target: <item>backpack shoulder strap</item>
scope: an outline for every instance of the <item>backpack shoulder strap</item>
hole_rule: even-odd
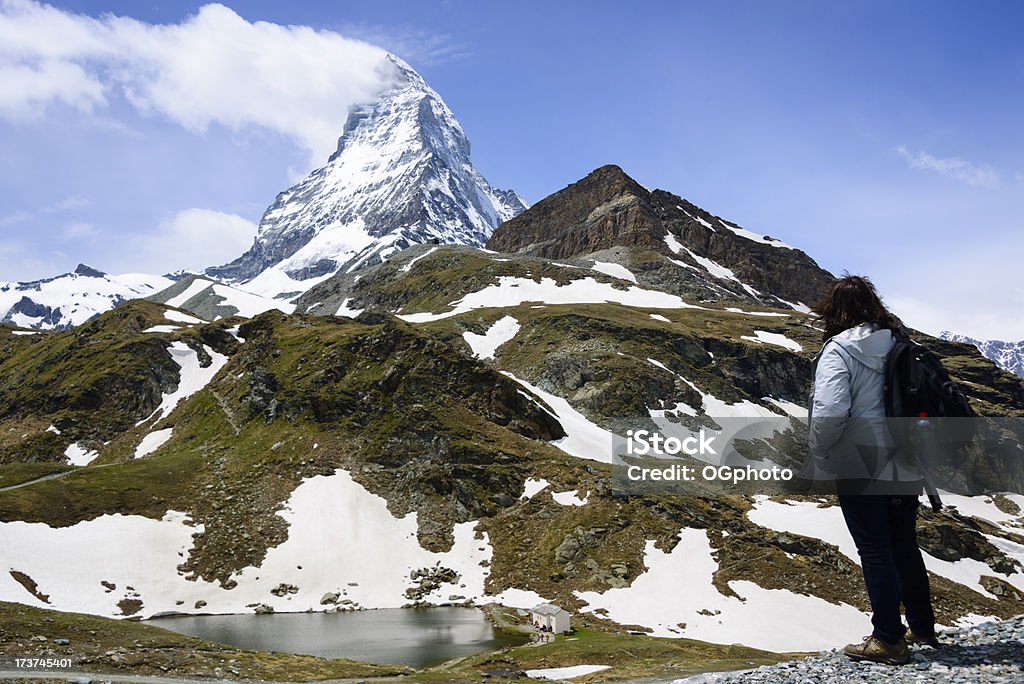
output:
[[[890,417],[898,417],[903,415],[904,411],[900,394],[903,388],[905,370],[901,368],[905,363],[906,354],[911,351],[916,344],[909,336],[905,328],[901,326],[897,328],[891,329],[895,342],[887,354],[886,358],[884,374],[883,396],[886,415]]]

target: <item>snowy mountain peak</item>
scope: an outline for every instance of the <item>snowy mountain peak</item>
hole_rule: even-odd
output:
[[[256,293],[286,298],[304,290],[339,270],[349,271],[377,263],[409,245],[434,241],[482,246],[498,224],[526,208],[515,192],[494,190],[471,164],[469,140],[449,108],[412,68],[396,57],[389,56],[383,68],[389,69],[391,86],[373,102],[351,108],[336,151],[324,166],[312,172],[305,180],[281,193],[263,215],[253,248],[228,265],[207,269],[207,275],[239,284]]]
[[[943,331],[939,335],[940,339],[972,345],[978,348],[982,355],[994,362],[1000,367],[1024,379],[1024,341],[1016,342],[1008,342],[997,340],[981,340],[969,337],[965,335],[948,331]]]
[[[171,280],[157,275],[139,274],[108,275],[84,264],[79,264],[73,272],[46,279],[26,282],[0,282],[0,322],[37,329],[62,329],[77,326],[129,299],[146,297],[166,288],[172,284]]]

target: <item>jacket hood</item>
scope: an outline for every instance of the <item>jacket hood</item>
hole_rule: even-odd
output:
[[[833,340],[859,362],[874,371],[879,373],[884,372],[886,357],[895,342],[892,333],[889,329],[881,328],[874,324],[866,323],[849,329],[834,336]]]

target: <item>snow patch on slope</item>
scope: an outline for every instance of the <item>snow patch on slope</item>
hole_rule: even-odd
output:
[[[520,384],[542,400],[548,407],[538,404],[558,420],[567,436],[550,443],[569,454],[576,457],[608,463],[612,461],[612,433],[594,424],[570,405],[568,401],[540,389],[506,371],[501,372]]]
[[[719,219],[721,225],[735,234],[746,239],[763,244],[779,248],[783,248],[793,250],[796,248],[779,240],[745,229],[733,226]]]
[[[190,325],[201,324],[207,322],[201,319],[179,311],[169,309],[164,311],[163,315],[165,319],[176,322],[184,323]]]
[[[463,337],[472,350],[474,356],[482,360],[493,359],[498,348],[515,337],[521,327],[517,319],[511,316],[505,316],[496,322],[482,335],[467,331],[463,333]]]
[[[753,336],[741,336],[741,339],[759,343],[769,344],[779,346],[795,352],[802,352],[802,345],[780,333],[776,333],[760,330],[755,330]]]
[[[635,275],[624,266],[616,263],[595,261],[592,270],[617,278],[637,283],[637,279]]]
[[[542,278],[539,282],[531,279],[511,276],[499,276],[498,283],[467,295],[451,305],[456,307],[447,312],[439,313],[423,312],[397,315],[408,322],[426,322],[450,318],[479,308],[502,308],[513,307],[528,302],[540,302],[546,304],[559,304],[616,303],[631,307],[680,309],[684,308],[703,309],[698,306],[687,303],[677,296],[658,291],[644,289],[634,285],[625,290],[619,289],[608,283],[601,283],[590,277],[571,281],[567,284],[559,286],[553,278]]]
[[[135,450],[133,457],[137,459],[144,457],[156,451],[172,437],[173,428],[166,428],[151,432],[145,435]]]
[[[335,315],[355,318],[366,309],[356,308],[352,308],[348,305],[352,298],[345,298],[341,303]]]
[[[67,458],[69,464],[75,466],[84,466],[88,465],[98,456],[98,452],[94,450],[88,450],[76,443],[71,443],[65,450],[64,454]]]
[[[578,490],[570,490],[563,492],[552,492],[552,497],[557,504],[564,506],[573,506],[577,507],[586,505],[589,500],[589,491],[582,497],[578,496]]]
[[[431,248],[426,252],[409,260],[400,270],[402,272],[409,272],[418,261],[427,257],[439,249],[435,246]]]
[[[202,368],[197,352],[184,342],[176,341],[170,344],[168,351],[180,370],[178,388],[172,392],[163,394],[160,406],[148,417],[137,423],[142,424],[155,418],[157,422],[171,413],[177,405],[205,387],[228,361],[228,357],[220,354],[204,345],[203,348],[213,361],[207,366]]]
[[[144,618],[163,611],[190,611],[197,600],[207,601],[202,613],[251,613],[250,604],[265,603],[280,611],[325,610],[319,601],[325,592],[338,592],[358,606],[369,608],[395,608],[409,603],[404,591],[415,584],[409,577],[412,570],[439,567],[453,568],[460,578],[423,597],[428,603],[446,603],[453,592],[482,603],[506,598],[513,605],[525,600],[528,606],[544,600],[531,592],[507,591],[496,597],[486,597],[483,590],[493,553],[486,533],[478,533],[476,521],[455,524],[453,548],[441,553],[426,550],[418,544],[416,513],[396,518],[388,511],[387,502],[356,483],[346,471],[338,469],[331,475],[314,476],[300,483],[278,514],[288,525],[288,539],[269,550],[260,567],[247,567],[231,576],[239,584],[232,590],[224,590],[219,583],[187,579],[176,567],[189,557],[194,535],[203,532],[203,525],[193,525],[186,513],[169,511],[159,520],[137,515],[105,515],[58,529],[42,523],[0,522],[0,541],[5,566],[25,573],[36,582],[40,593],[50,596],[48,605],[29,593],[6,572],[0,573],[0,599],[55,609],[123,618],[118,602],[125,598],[136,598],[144,603],[138,615]],[[299,586],[299,592],[278,597],[269,592],[282,582]],[[100,581],[114,582],[118,590],[108,593]]]
[[[648,358],[649,363],[670,373],[689,386],[700,395],[702,400],[701,409],[705,415],[715,418],[747,418],[752,417],[777,418],[778,414],[765,407],[745,399],[735,403],[729,403],[716,397],[712,393],[701,390],[695,383],[670,369],[662,363],[654,359]],[[649,410],[652,417],[665,417],[665,413],[680,413],[693,416],[697,415],[697,411],[685,403],[680,403],[673,409]]]
[[[854,543],[846,527],[841,510],[837,505],[819,508],[817,502],[789,501],[782,503],[770,500],[763,496],[756,496],[754,506],[747,514],[748,519],[760,526],[782,532],[789,532],[817,538],[834,545],[853,562],[859,564],[859,556]],[[933,573],[963,585],[988,597],[996,598],[981,585],[981,576],[986,575],[998,577],[1024,592],[1024,574],[1018,573],[1007,575],[997,572],[981,561],[965,558],[955,561],[944,561],[922,551],[926,568]],[[1011,544],[1000,547],[1005,554],[1024,564],[1024,546]]]
[[[189,308],[191,302],[211,298],[212,302],[203,302],[203,306],[221,306],[234,308],[239,316],[250,318],[275,308],[285,313],[292,313],[295,305],[270,298],[247,289],[243,289],[197,277],[184,291],[166,301],[167,305],[179,308]],[[167,315],[170,320],[176,320]],[[194,306],[201,306],[197,302]]]
[[[531,499],[538,493],[549,486],[549,482],[542,478],[528,478],[524,484],[524,492],[520,498],[523,499]]]
[[[797,651],[830,648],[839,643],[859,640],[869,617],[851,605],[830,603],[820,598],[782,590],[765,589],[750,581],[730,581],[729,586],[738,596],[723,596],[712,583],[713,575],[718,569],[715,553],[705,530],[682,528],[677,545],[668,553],[657,548],[654,541],[647,541],[644,562],[647,570],[627,588],[609,589],[603,593],[575,591],[575,595],[588,604],[584,611],[607,610],[607,617],[621,624],[635,624],[650,628],[655,636],[697,639],[722,644],[740,643],[752,647],[775,651]],[[799,620],[788,621],[786,629],[777,629],[779,615],[799,615]]]
[[[538,678],[556,681],[571,679],[608,669],[611,666],[603,665],[584,665],[586,664],[564,667],[531,669],[525,670],[526,675],[531,678]]]

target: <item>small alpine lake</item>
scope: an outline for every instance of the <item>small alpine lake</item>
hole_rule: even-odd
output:
[[[505,633],[495,629],[480,609],[461,607],[435,607],[337,612],[168,616],[145,620],[149,624],[206,640],[246,649],[275,651],[386,664],[399,664],[419,668],[433,666],[452,659],[525,643],[528,638]]]

